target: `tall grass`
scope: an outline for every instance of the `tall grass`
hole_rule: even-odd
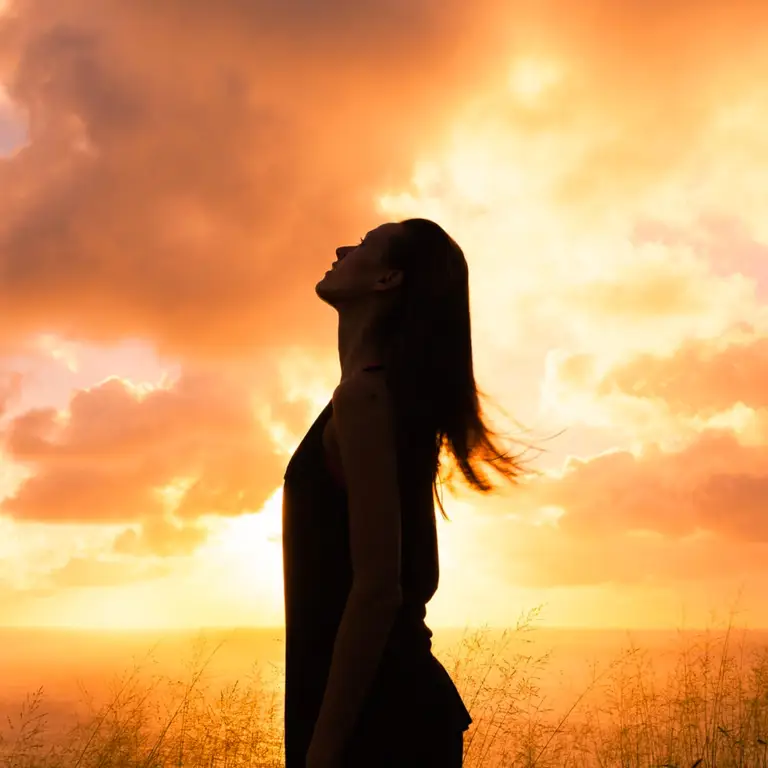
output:
[[[537,609],[522,617],[516,626],[494,639],[488,629],[466,634],[455,647],[438,654],[455,680],[475,720],[465,736],[465,766],[487,768],[662,768],[768,768],[768,648],[747,649],[730,622],[723,632],[702,631],[680,648],[671,671],[660,677],[648,652],[632,645],[594,670],[590,682],[570,700],[555,706],[542,691],[541,676],[551,662],[550,652],[534,654]],[[0,735],[0,764],[12,768],[153,768],[163,766],[221,768],[277,768],[282,765],[282,697],[277,670],[267,682],[257,665],[238,682],[216,689],[205,674],[220,645],[208,650],[204,641],[195,643],[183,681],[153,672],[152,654],[116,680],[105,703],[98,704],[83,690],[86,713],[73,728],[56,735],[49,733],[43,689],[28,695],[17,717],[9,719]]]

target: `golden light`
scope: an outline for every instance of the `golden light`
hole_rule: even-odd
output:
[[[283,571],[281,538],[282,526],[282,487],[278,487],[258,513],[240,516],[224,522],[218,534],[200,555],[211,565],[216,565],[219,576],[227,582],[221,586],[239,602],[253,606],[253,613],[264,624],[281,623],[283,607]]]
[[[338,360],[330,355],[320,358],[308,356],[304,350],[290,350],[283,355],[280,361],[280,375],[285,399],[290,402],[306,400],[320,410],[327,404],[334,387],[338,381]]]
[[[528,58],[517,61],[512,69],[509,82],[512,93],[522,101],[532,102],[539,98],[545,91],[557,83],[561,78],[562,73],[560,67],[550,61]]]
[[[701,431],[705,429],[726,429],[736,433],[743,444],[761,445],[764,438],[759,412],[739,402],[725,410],[710,416],[697,416],[691,419],[692,423]]]
[[[547,526],[557,528],[559,519],[564,515],[566,511],[563,507],[555,505],[539,507],[536,511],[536,515],[532,521],[532,524],[537,527]]]
[[[168,372],[164,371],[161,378],[158,382],[143,381],[135,382],[123,377],[110,377],[98,386],[112,379],[116,379],[120,381],[122,385],[135,400],[141,401],[154,392],[161,390],[167,390],[173,387],[174,382],[170,377]]]
[[[167,510],[171,512],[175,510],[190,487],[196,482],[196,478],[192,477],[177,477],[171,482],[159,488],[155,488],[155,494],[159,496],[165,505]]]
[[[16,493],[24,481],[28,479],[34,472],[30,467],[15,463],[0,455],[0,499],[4,499],[10,497]],[[0,514],[0,520],[5,519],[8,523],[11,518],[4,518]]]
[[[109,599],[104,599],[104,588],[88,588],[70,592],[57,606],[46,606],[46,616],[37,618],[35,623],[40,626],[48,625],[72,629],[126,630],[126,628],[139,629],[144,627],[161,626],[167,621],[162,605],[156,604],[149,598],[147,585],[123,585],[110,587]]]
[[[79,363],[76,354],[77,344],[61,340],[55,334],[40,334],[37,339],[37,345],[41,350],[49,355],[53,359],[62,363],[70,372],[75,373],[79,371]],[[0,104],[3,102],[0,97]]]
[[[290,403],[305,402],[317,416],[326,406],[338,381],[338,362],[330,355],[319,360],[311,358],[302,350],[289,350],[283,356],[279,365],[280,377],[285,401]],[[289,457],[297,447],[304,434],[304,429],[300,430],[300,434],[295,434],[282,422],[275,419],[272,404],[255,394],[254,399],[253,414],[267,432],[272,442],[280,454]]]

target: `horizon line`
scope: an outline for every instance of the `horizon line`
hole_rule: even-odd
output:
[[[430,627],[434,635],[442,631],[460,632],[476,632],[480,631],[499,632],[528,633],[541,630],[550,631],[603,632],[683,632],[715,630],[745,630],[755,632],[768,632],[768,627],[752,627],[733,624],[720,626],[716,625],[697,625],[684,627],[615,625],[607,626],[572,625],[540,625],[522,626],[518,628],[514,625],[496,625],[480,624],[478,625],[453,625]],[[53,625],[28,625],[0,624],[0,630],[39,631],[77,632],[138,634],[148,632],[163,632],[180,634],[209,631],[275,631],[284,633],[285,625],[205,625],[182,627],[161,625],[137,627],[108,627],[96,625],[91,626]]]

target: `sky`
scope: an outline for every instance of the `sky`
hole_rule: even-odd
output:
[[[761,1],[527,0],[252,1],[9,0],[0,11],[0,583],[0,625],[122,628],[282,624],[281,484],[287,459],[339,381],[335,313],[313,295],[339,244],[353,243],[380,222],[418,216],[435,219],[460,243],[469,264],[475,370],[494,427],[540,447],[523,482],[484,497],[460,488],[445,500],[450,522],[438,520],[442,581],[427,615],[432,626],[512,625],[523,611],[543,605],[542,622],[552,626],[693,628],[735,608],[750,627],[768,627],[768,204],[765,193],[768,50],[762,42],[768,7]]]

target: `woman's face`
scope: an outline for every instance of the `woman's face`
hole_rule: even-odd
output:
[[[356,299],[390,289],[400,284],[402,280],[402,273],[387,266],[385,260],[390,239],[401,233],[402,225],[395,223],[386,223],[369,232],[358,245],[342,246],[336,249],[337,259],[316,286],[316,293],[321,299],[334,306],[347,300]]]

